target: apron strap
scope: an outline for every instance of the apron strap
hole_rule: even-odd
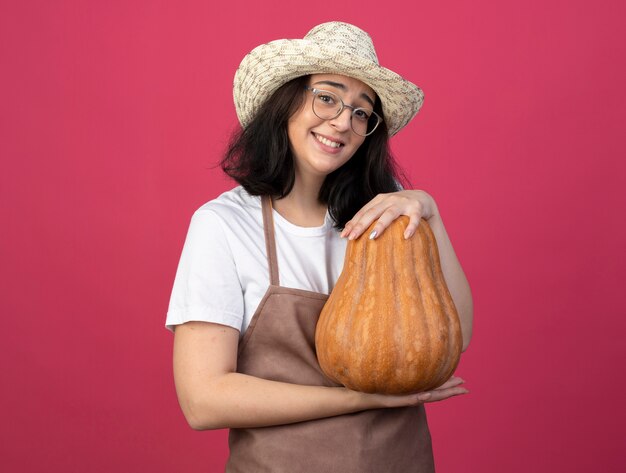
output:
[[[271,199],[269,195],[264,195],[261,197],[262,205],[262,212],[266,247],[270,276],[270,285],[279,286],[279,277],[275,239],[273,217],[273,211]]]

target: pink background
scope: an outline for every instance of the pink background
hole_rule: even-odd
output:
[[[227,454],[226,431],[194,432],[187,426],[177,404],[171,373],[172,336],[163,327],[173,278],[191,214],[198,206],[233,186],[214,167],[236,122],[231,92],[233,74],[242,56],[259,43],[283,37],[302,37],[314,24],[334,19],[353,22],[373,35],[381,62],[422,86],[427,97],[421,113],[393,142],[393,149],[416,186],[434,195],[476,299],[474,337],[457,373],[466,379],[471,394],[427,407],[439,472],[623,472],[624,463],[624,359],[625,205],[626,45],[623,2],[571,0],[405,2],[275,2],[146,1],[43,1],[0,2],[0,112],[1,307],[2,318],[0,470],[27,472],[184,472],[221,471]]]

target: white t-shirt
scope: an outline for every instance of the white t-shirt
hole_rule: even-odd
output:
[[[240,185],[199,208],[192,217],[173,286],[165,327],[171,330],[177,325],[190,321],[202,321],[218,323],[236,328],[242,336],[269,285],[269,272],[264,235],[260,196],[250,196]],[[291,223],[274,210],[273,213],[278,267],[281,286],[329,294],[342,270],[347,240],[339,238],[339,232],[333,228],[333,222],[327,212],[323,226],[317,227],[300,227]]]

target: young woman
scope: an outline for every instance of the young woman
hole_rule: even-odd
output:
[[[177,394],[185,417],[194,429],[230,428],[228,472],[434,472],[431,442],[423,403],[439,401],[467,392],[461,379],[454,376],[441,387],[430,392],[399,396],[358,393],[332,383],[322,374],[314,352],[314,324],[341,271],[347,240],[359,237],[372,222],[378,221],[368,238],[376,238],[400,214],[411,217],[404,238],[411,238],[421,217],[427,219],[437,239],[443,272],[461,319],[464,351],[472,335],[472,306],[471,291],[453,249],[433,198],[423,190],[402,190],[386,143],[419,112],[423,96],[418,87],[379,65],[370,37],[364,31],[345,23],[332,22],[316,26],[301,40],[279,40],[257,47],[244,58],[235,76],[234,98],[242,129],[236,133],[222,162],[223,169],[241,185],[198,208],[192,219],[173,289],[166,325],[175,332],[174,371]]]

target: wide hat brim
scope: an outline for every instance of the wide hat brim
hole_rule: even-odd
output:
[[[370,86],[380,98],[389,136],[393,136],[411,121],[420,109],[423,103],[424,94],[420,88],[394,72],[369,59],[354,55],[335,47],[330,47],[305,39],[281,39],[258,46],[244,57],[235,75],[233,93],[236,110],[240,123],[244,128],[248,125],[261,105],[282,85],[295,78],[311,74],[328,73],[344,75],[357,79]]]

